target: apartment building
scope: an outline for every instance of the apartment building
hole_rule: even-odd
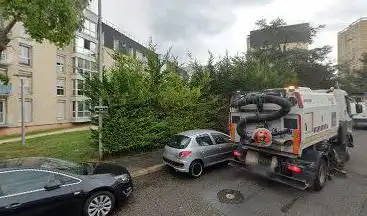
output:
[[[299,24],[283,26],[275,29],[262,29],[251,31],[247,38],[247,50],[254,50],[264,48],[262,47],[275,46],[273,45],[279,46],[279,44],[282,48],[293,49],[297,48],[300,49],[308,49],[309,45],[310,31],[310,27],[309,23],[303,23]]]
[[[338,33],[338,64],[343,65],[347,67],[352,71],[356,69],[360,69],[362,67],[362,63],[360,61],[362,54],[367,52],[367,17],[359,19],[351,24],[347,27]]]
[[[81,123],[90,122],[91,108],[89,100],[84,94],[84,76],[97,72],[96,54],[97,48],[97,14],[89,7],[85,12],[86,19],[83,30],[77,32],[76,37],[72,44],[63,48],[58,48],[49,42],[38,43],[31,39],[21,23],[17,23],[10,36],[11,41],[7,50],[2,54],[0,62],[0,73],[6,74],[10,81],[7,85],[0,83],[0,136],[8,134],[18,133],[21,121],[21,89],[20,85],[22,78],[24,81],[25,109],[25,122],[28,131],[70,127]],[[114,63],[111,54],[116,51],[132,54],[143,61],[147,61],[145,55],[148,49],[142,45],[128,37],[116,28],[104,22],[102,28],[103,34],[102,38],[103,44],[103,63],[105,68],[112,67]]]

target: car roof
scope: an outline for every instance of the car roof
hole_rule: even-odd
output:
[[[190,137],[198,136],[199,135],[204,134],[217,133],[224,134],[224,133],[217,131],[209,129],[196,129],[194,130],[185,131],[178,134],[181,135],[182,135]]]
[[[0,160],[0,170],[19,169],[49,169],[54,170],[64,166],[71,166],[78,165],[71,162],[66,161],[54,158],[40,157],[25,157],[23,158],[16,158],[12,159]]]

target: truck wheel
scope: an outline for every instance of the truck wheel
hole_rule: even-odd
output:
[[[313,185],[313,189],[317,191],[318,191],[322,190],[325,185],[328,178],[328,167],[326,162],[325,159],[320,159],[320,161],[318,165],[314,180]]]

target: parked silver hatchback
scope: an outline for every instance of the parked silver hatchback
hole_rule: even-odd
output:
[[[230,137],[223,133],[212,130],[191,130],[189,131],[183,132],[173,136],[168,145],[166,145],[163,155],[163,159],[165,164],[175,169],[176,171],[188,173],[193,177],[200,177],[204,168],[216,164],[227,161],[230,159],[232,151],[235,149],[235,144],[231,142]]]

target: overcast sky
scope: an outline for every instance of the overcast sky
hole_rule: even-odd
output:
[[[289,25],[304,22],[309,22],[313,25],[325,24],[326,28],[320,32],[313,46],[331,45],[334,50],[331,57],[336,60],[337,52],[337,32],[341,30],[362,16],[367,16],[367,0],[249,0],[103,0],[103,17],[114,24],[140,42],[146,43],[151,36],[163,51],[172,45],[174,54],[182,60],[187,59],[186,53],[189,51],[202,62],[207,58],[208,50],[212,51],[215,55],[223,55],[227,49],[230,54],[246,51],[246,37],[255,27],[255,21],[264,18],[270,21],[278,17],[283,18]]]

